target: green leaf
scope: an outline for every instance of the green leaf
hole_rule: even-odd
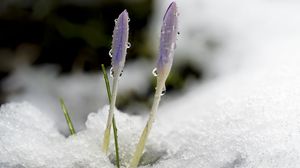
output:
[[[116,160],[116,164],[118,168],[120,168],[119,150],[118,144],[118,140],[117,129],[115,120],[114,115],[112,121],[113,126],[114,138],[115,144]],[[105,68],[103,64],[101,64],[103,75],[105,81],[107,92],[108,97],[109,101],[109,103],[111,103],[111,99],[112,95],[111,96],[110,86],[107,74]]]
[[[60,102],[62,110],[64,113],[65,118],[68,125],[69,129],[71,135],[75,135],[76,133],[74,128],[73,125],[72,121],[70,117],[67,109],[63,99],[61,98],[60,97]]]

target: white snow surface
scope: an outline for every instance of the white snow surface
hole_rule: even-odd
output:
[[[76,130],[81,130],[85,128],[84,124],[89,113],[108,103],[108,100],[103,77],[102,72],[93,74],[77,73],[70,75],[63,75],[59,76],[58,73],[59,69],[55,66],[51,65],[46,65],[39,67],[33,67],[23,66],[17,69],[2,85],[3,89],[8,93],[13,92],[16,94],[9,94],[8,101],[17,102],[27,101],[49,115],[55,122],[60,132],[67,133],[68,129],[59,103],[59,98],[63,98],[68,109]],[[145,61],[137,61],[126,65],[119,86],[119,95],[134,92],[142,94],[150,84],[146,79],[150,77],[153,66]],[[110,73],[108,69],[106,73]],[[130,81],[125,79],[130,78]]]
[[[185,1],[178,1],[180,16],[181,33],[177,47],[179,52],[189,52],[192,58],[196,58],[198,50],[196,41],[190,41],[186,34],[191,29],[198,31],[199,27],[206,26],[212,34],[216,33],[223,37],[222,47],[215,54],[214,59],[202,58],[212,62],[206,66],[219,76],[206,81],[199,85],[195,84],[181,97],[163,104],[160,108],[146,147],[147,154],[160,156],[153,164],[140,166],[146,168],[254,168],[300,168],[300,46],[300,20],[296,18],[300,15],[300,3],[296,1],[249,0],[245,1],[235,0],[195,0]],[[53,120],[44,113],[27,103],[12,103],[0,107],[0,165],[8,167],[20,166],[27,167],[55,167],[59,168],[76,167],[95,167],[100,168],[113,167],[108,158],[102,153],[100,149],[108,109],[107,105],[96,113],[91,113],[86,122],[86,129],[73,136],[66,138],[60,134]],[[116,111],[116,115],[122,156],[124,163],[128,161],[146,120],[146,116],[134,117]],[[167,1],[158,7],[158,14],[162,14],[168,3]],[[112,141],[110,153],[114,151]],[[174,61],[182,59],[176,57]]]

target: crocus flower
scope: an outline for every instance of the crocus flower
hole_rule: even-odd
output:
[[[175,2],[172,2],[169,6],[164,16],[163,20],[163,24],[161,30],[160,44],[159,51],[159,56],[156,67],[156,72],[159,78],[163,79],[164,83],[170,71],[173,62],[174,52],[176,45],[177,36],[178,30],[178,16],[177,7]]]
[[[176,43],[177,36],[178,30],[177,21],[178,23],[178,17],[177,6],[175,2],[172,2],[168,8],[164,16],[163,20],[163,24],[161,30],[160,47],[159,52],[159,56],[156,67],[154,71],[156,77],[157,75],[157,83],[156,90],[149,118],[145,127],[138,143],[134,154],[129,166],[129,168],[135,168],[137,167],[141,157],[150,131],[153,123],[155,114],[157,111],[161,96],[161,94],[164,90],[165,86],[165,82],[169,74],[172,65]]]
[[[112,60],[112,66],[114,73],[115,76],[117,72],[120,72],[121,73],[124,67],[127,49],[127,47],[128,49],[130,44],[128,43],[129,25],[128,26],[129,19],[128,14],[126,10],[124,10],[115,21],[115,25],[113,33],[112,50],[111,48]]]
[[[109,113],[107,121],[106,129],[104,135],[103,143],[102,148],[105,153],[107,153],[109,146],[110,134],[113,116],[114,116],[114,112],[117,94],[118,85],[118,81],[121,74],[123,70],[125,62],[127,48],[129,48],[128,44],[129,19],[128,14],[126,10],[124,10],[115,21],[115,25],[113,33],[112,48],[109,54],[112,56],[112,70],[111,68],[113,78],[112,95],[110,105]]]

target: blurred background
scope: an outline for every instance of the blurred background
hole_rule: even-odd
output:
[[[171,0],[162,1],[158,0],[0,0],[0,103],[27,101],[32,104],[55,120],[59,130],[65,134],[68,130],[59,102],[60,97],[64,99],[77,130],[84,129],[86,120],[89,113],[94,112],[108,104],[106,92],[100,65],[104,64],[109,72],[111,61],[108,53],[111,48],[111,44],[114,21],[123,10],[127,9],[130,19],[129,41],[132,47],[128,49],[126,65],[120,82],[117,103],[117,107],[120,111],[135,115],[139,114],[146,115],[151,105],[155,86],[155,79],[151,73],[155,67],[158,50],[161,23],[165,12]],[[280,58],[273,53],[287,53],[291,51],[281,46],[298,46],[299,29],[300,21],[294,16],[299,16],[300,3],[295,0],[248,0],[244,1],[236,0],[177,0],[179,15],[179,32],[173,67],[166,84],[167,94],[163,95],[162,104],[182,96],[195,87],[201,87],[205,83],[239,72],[243,69],[254,69],[258,66]]]
[[[29,102],[54,119],[60,132],[67,133],[68,129],[59,102],[60,97],[64,99],[76,129],[80,130],[85,128],[85,122],[89,113],[96,112],[108,103],[105,86],[100,66],[104,64],[109,72],[111,61],[109,55],[111,44],[114,21],[123,10],[127,9],[130,19],[129,41],[132,45],[128,50],[124,72],[120,80],[117,102],[117,108],[123,112],[136,115],[147,115],[152,99],[155,88],[155,78],[152,74],[157,58],[161,25],[164,14],[171,1],[151,0],[0,0],[0,103],[15,102]],[[280,0],[223,0],[177,0],[179,15],[179,32],[172,70],[168,78],[166,86],[167,92],[163,97],[161,103],[163,105],[186,94],[187,92],[210,82],[240,72],[244,69],[256,69],[258,65],[264,66],[272,60],[281,60],[277,53],[287,53],[292,51],[282,46],[298,46],[300,20],[294,16],[299,16],[300,3],[295,0],[284,1]],[[297,50],[292,55],[299,55]]]
[[[162,1],[158,0],[0,0],[0,103],[28,101],[54,120],[62,133],[67,133],[68,129],[59,102],[60,96],[64,99],[76,129],[80,130],[85,128],[85,122],[89,113],[94,112],[108,104],[106,92],[100,65],[104,64],[109,72],[110,66],[109,52],[111,44],[114,21],[123,10],[127,9],[130,19],[129,41],[132,47],[128,49],[126,65],[120,82],[117,103],[117,107],[120,111],[135,115],[140,114],[146,116],[152,103],[152,99],[155,88],[155,79],[151,73],[155,67],[158,50],[161,23],[165,12],[171,0]],[[203,86],[211,81],[217,81],[221,78],[235,74],[247,69],[244,73],[245,78],[252,71],[273,61],[281,63],[289,60],[287,56],[298,58],[299,51],[287,47],[299,46],[300,28],[299,14],[300,4],[298,0],[223,0],[177,0],[179,15],[179,33],[173,66],[166,85],[167,92],[161,102],[162,106],[168,102],[178,98],[195,88]]]
[[[0,80],[1,84],[0,99],[1,104],[13,101],[28,101],[47,113],[56,120],[58,125],[63,133],[67,128],[58,101],[59,97],[64,98],[73,119],[76,123],[77,129],[83,129],[87,114],[96,111],[108,102],[104,83],[99,65],[104,64],[109,71],[111,61],[108,53],[111,47],[112,33],[115,19],[126,8],[130,17],[130,34],[129,39],[131,47],[128,51],[126,65],[120,86],[120,90],[117,102],[118,109],[133,114],[146,113],[151,104],[154,91],[155,78],[151,74],[155,64],[159,39],[159,31],[163,13],[155,12],[156,1],[151,0],[0,0]],[[203,77],[202,66],[188,59],[184,60],[180,64],[176,63],[167,83],[168,98],[181,93],[187,83],[194,80],[199,80]],[[212,40],[207,40],[206,45],[209,50],[213,50],[217,44]],[[169,5],[165,3],[161,8],[165,8]]]

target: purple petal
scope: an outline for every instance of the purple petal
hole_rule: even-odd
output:
[[[163,20],[163,24],[161,30],[160,45],[159,58],[157,64],[157,71],[158,75],[163,74],[168,75],[172,65],[174,55],[174,51],[176,46],[176,42],[178,30],[178,25],[177,27],[178,21],[178,15],[177,6],[175,2],[172,2],[169,6],[164,16]]]
[[[113,33],[112,50],[111,49],[112,59],[112,66],[115,72],[115,70],[121,71],[123,69],[125,61],[127,48],[128,48],[128,38],[129,24],[128,26],[129,19],[128,14],[126,10],[124,10],[115,21],[115,25]]]

